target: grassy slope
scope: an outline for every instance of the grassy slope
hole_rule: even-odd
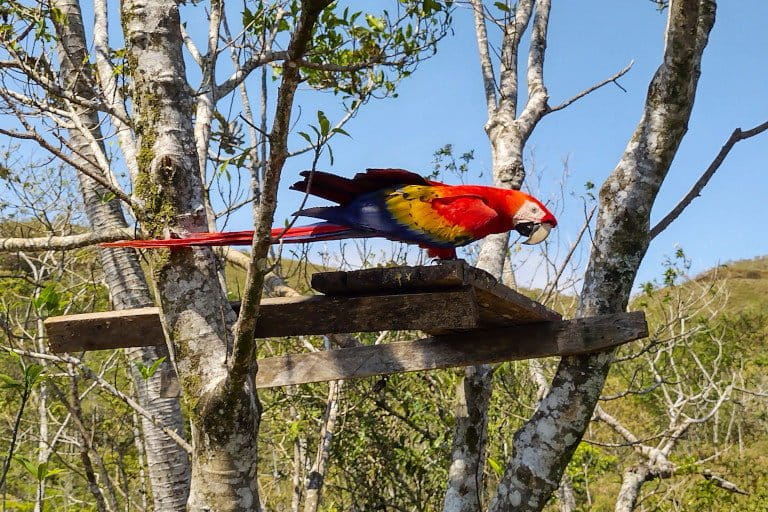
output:
[[[768,312],[768,255],[747,260],[742,260],[725,264],[696,276],[697,281],[716,279],[724,279],[726,283],[726,288],[729,294],[729,298],[726,310],[730,312],[746,311],[761,312]]]
[[[681,442],[672,459],[681,464],[721,451],[721,456],[704,466],[733,481],[751,493],[751,496],[741,496],[715,488],[698,475],[681,474],[664,484],[678,488],[674,499],[682,500],[682,510],[768,510],[762,507],[768,495],[765,487],[768,483],[768,439],[765,435],[765,402],[750,400],[741,413],[745,415],[744,427],[745,443],[741,446],[722,444],[722,433],[718,443],[712,442],[712,425],[690,433],[688,442]],[[690,283],[681,283],[678,292],[700,293],[700,285],[722,287],[726,300],[721,313],[732,318],[743,313],[750,316],[768,313],[768,255],[747,260],[730,262],[695,276]],[[591,485],[593,494],[592,511],[613,511],[615,496],[620,486],[620,471],[635,458],[630,452],[599,449],[598,458],[602,457],[606,465]],[[641,398],[609,402],[603,405],[633,431],[648,434],[653,430],[653,406]],[[744,371],[748,374],[762,373],[768,360],[767,328],[763,321],[761,329],[744,334],[748,346],[738,349],[745,358]],[[614,367],[607,382],[606,393],[619,391],[620,384]],[[657,312],[657,302],[645,309],[651,325]],[[669,501],[658,504],[656,510],[674,510]],[[656,483],[648,483],[643,490],[644,495],[656,489]],[[645,298],[641,294],[632,301],[638,309]],[[596,431],[609,432],[597,423],[592,428]],[[662,287],[654,293],[658,297],[668,291]],[[627,456],[631,458],[615,464]],[[720,419],[727,425],[728,419]]]

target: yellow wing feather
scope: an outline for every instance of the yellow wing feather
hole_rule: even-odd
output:
[[[386,207],[396,221],[404,227],[417,233],[425,235],[437,243],[448,243],[460,245],[473,240],[472,233],[463,227],[449,222],[434,209],[432,200],[442,197],[432,186],[409,185],[400,188],[389,194],[386,199]]]

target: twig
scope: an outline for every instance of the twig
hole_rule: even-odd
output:
[[[634,59],[630,63],[621,70],[612,76],[590,87],[560,104],[554,107],[549,107],[548,112],[553,112],[564,109],[576,101],[596,90],[610,83],[613,83],[623,91],[627,92],[625,88],[620,85],[616,80],[628,72],[634,64]]]
[[[668,227],[702,191],[711,178],[721,165],[735,144],[740,141],[750,138],[768,130],[768,121],[748,130],[742,131],[739,127],[734,130],[715,158],[706,170],[684,198],[660,221],[650,230],[649,235],[650,239],[654,238]]]
[[[101,387],[124,402],[138,413],[149,420],[154,426],[161,430],[182,448],[190,454],[194,453],[193,452],[191,445],[176,432],[164,426],[158,419],[130,397],[117,389],[105,379],[97,374],[79,359],[68,355],[53,355],[17,349],[3,347],[3,349],[9,351],[34,358],[67,363],[74,365],[88,378],[98,382]]]

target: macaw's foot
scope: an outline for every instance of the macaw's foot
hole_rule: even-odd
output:
[[[446,248],[424,247],[427,251],[427,255],[431,258],[434,258],[438,260],[456,260],[457,256],[455,248]]]

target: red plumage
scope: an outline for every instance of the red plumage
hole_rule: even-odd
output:
[[[364,173],[358,173],[352,179],[318,171],[304,171],[299,174],[304,178],[293,184],[291,189],[334,202],[339,206],[307,208],[294,215],[320,219],[326,222],[307,226],[271,229],[272,243],[295,243],[375,236],[416,244],[428,250],[429,256],[444,259],[456,258],[456,248],[491,234],[516,229],[533,243],[543,241],[556,223],[554,216],[536,199],[519,191],[471,185],[450,186],[402,169],[369,169]],[[198,246],[247,245],[252,243],[253,231],[216,233],[191,233],[186,237],[161,240],[130,240],[101,244],[106,247],[166,248]]]

